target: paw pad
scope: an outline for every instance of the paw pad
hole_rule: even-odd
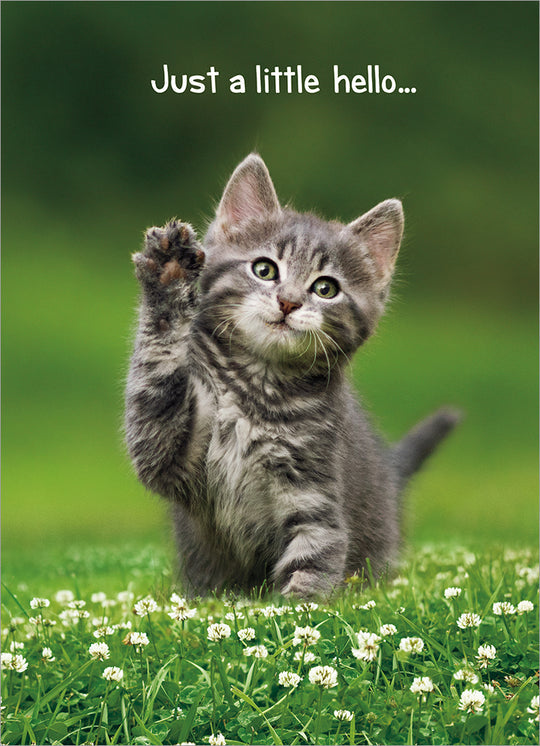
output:
[[[134,255],[133,259],[136,265],[136,273],[139,279],[147,284],[167,286],[180,282],[194,280],[198,275],[204,262],[205,255],[198,242],[194,231],[190,225],[176,220],[172,220],[163,227],[152,227],[146,231],[144,251]]]

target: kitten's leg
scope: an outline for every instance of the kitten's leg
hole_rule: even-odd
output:
[[[190,225],[172,221],[163,228],[152,228],[147,231],[144,250],[133,257],[142,292],[138,329],[126,388],[126,438],[129,452],[139,477],[145,486],[163,496],[177,499],[190,493],[187,487],[195,477],[197,457],[200,453],[201,425],[195,387],[189,375],[188,342],[191,321],[198,303],[197,279],[205,257]]]
[[[286,537],[286,544],[284,552],[274,567],[273,579],[278,589],[285,595],[296,595],[301,597],[326,596],[343,580],[348,541],[347,532],[342,522],[336,514],[335,506],[327,503],[323,503],[314,508],[303,510],[294,510],[285,520],[283,530]],[[299,504],[308,502],[303,498]]]

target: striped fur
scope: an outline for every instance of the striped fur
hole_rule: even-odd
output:
[[[403,448],[389,449],[377,438],[352,394],[343,369],[353,353],[371,335],[382,312],[402,232],[403,220],[400,202],[390,199],[347,226],[281,208],[263,160],[252,154],[237,168],[228,184],[202,250],[190,226],[175,221],[147,232],[144,250],[133,257],[142,290],[139,323],[126,391],[126,434],[129,452],[141,482],[170,501],[185,584],[195,594],[230,588],[246,590],[264,583],[282,592],[304,597],[327,594],[349,574],[364,571],[368,557],[375,574],[382,572],[395,561],[400,544],[398,494],[404,482],[450,426],[436,427],[437,414],[424,438],[417,431]],[[318,279],[323,288],[331,297],[317,295]]]

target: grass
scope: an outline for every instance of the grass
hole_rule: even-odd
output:
[[[361,578],[351,578],[345,590],[328,603],[296,604],[281,598],[214,598],[188,601],[192,614],[182,613],[183,603],[170,603],[173,586],[166,551],[155,546],[81,547],[24,555],[18,566],[10,561],[4,574],[2,651],[22,656],[14,670],[7,659],[2,678],[2,744],[100,743],[155,744],[197,743],[260,744],[529,744],[539,742],[533,697],[538,694],[538,559],[536,550],[469,549],[426,545],[406,558],[397,578],[368,588]],[[484,668],[477,657],[479,645],[493,645],[497,652]],[[460,628],[456,622],[466,611],[479,615],[479,626]],[[95,643],[106,643],[108,658],[94,661],[88,649]],[[463,691],[478,691],[480,703],[463,710]],[[358,631],[377,634],[364,654]],[[102,675],[111,666],[123,670],[121,681],[109,680]],[[415,694],[414,679],[428,676],[428,691]],[[151,596],[160,608],[145,612],[137,602]],[[318,666],[329,667],[325,688],[312,670]],[[505,601],[513,605],[514,613],[499,615],[495,603]],[[408,652],[404,638],[421,638],[418,652]],[[284,686],[283,671],[299,676],[297,686]],[[459,597],[445,598],[445,588],[461,587]],[[535,609],[516,613],[520,601],[530,601]],[[380,635],[382,625],[395,625],[394,634]],[[185,619],[173,620],[168,613],[174,606]],[[129,636],[136,631],[144,635],[138,645]],[[33,598],[47,598],[51,604],[40,607]],[[253,629],[241,641],[238,631]],[[71,592],[67,597],[56,596],[63,589]],[[346,711],[339,720],[334,711]]]

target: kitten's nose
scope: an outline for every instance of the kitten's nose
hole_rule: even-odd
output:
[[[283,299],[278,296],[277,299],[281,310],[284,315],[285,316],[289,314],[294,310],[300,308],[303,304]]]

